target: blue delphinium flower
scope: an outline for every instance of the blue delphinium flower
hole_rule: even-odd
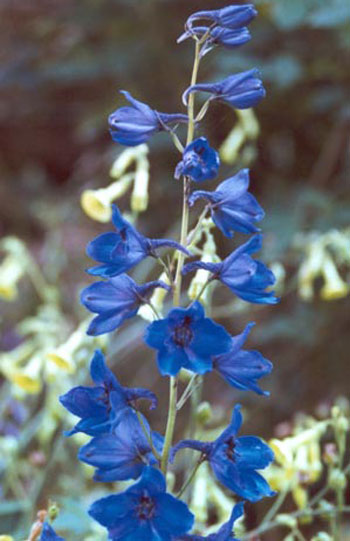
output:
[[[164,130],[170,129],[170,126],[178,123],[188,121],[187,115],[179,114],[170,114],[160,113],[152,109],[147,105],[135,99],[126,91],[121,91],[131,104],[131,106],[121,107],[109,115],[109,125],[111,136],[114,141],[127,146],[135,146],[145,142],[155,133]]]
[[[257,380],[271,372],[273,367],[272,363],[263,357],[261,353],[257,351],[248,350],[243,350],[242,347],[252,327],[256,323],[249,323],[241,334],[232,337],[231,348],[227,353],[214,357],[213,362],[213,368],[232,386],[242,390],[250,390],[268,397],[269,393],[266,391],[262,391],[258,385]]]
[[[188,145],[183,152],[183,158],[177,165],[175,172],[175,178],[179,179],[181,175],[189,176],[194,182],[200,182],[214,178],[217,174],[220,163],[219,155],[217,151],[209,146],[207,139],[204,137],[200,137]]]
[[[44,522],[41,533],[40,540],[41,541],[65,541],[62,537],[58,536],[48,522]]]
[[[174,537],[182,535],[191,529],[194,519],[186,504],[166,492],[166,484],[163,473],[147,465],[143,471],[141,480],[122,493],[105,497],[93,503],[89,510],[89,514],[97,521],[108,529],[109,537],[111,541],[165,541],[171,541]]]
[[[197,373],[204,374],[212,369],[212,357],[228,351],[231,346],[231,337],[222,326],[205,317],[204,310],[201,304],[197,301],[187,308],[173,308],[165,319],[154,321],[147,327],[144,339],[149,346],[158,350],[157,358],[159,369],[162,375],[176,375],[182,367]]]
[[[163,440],[162,436],[156,433],[152,434],[150,428],[146,419],[142,416],[143,428],[136,414],[131,408],[118,409],[120,405],[116,404],[118,411],[115,412],[116,422],[112,424],[112,428],[110,434],[104,434],[94,437],[85,445],[80,450],[78,456],[80,460],[89,464],[97,468],[94,478],[95,481],[118,481],[138,478],[141,474],[146,465],[153,465],[157,464],[157,459],[154,455],[148,439],[143,431],[146,430],[157,452],[161,453]],[[112,409],[115,407],[112,399]]]
[[[128,221],[124,219],[116,205],[112,205],[112,221],[117,231],[104,233],[100,235],[88,244],[87,249],[87,255],[103,264],[91,268],[86,271],[90,274],[105,277],[112,277],[123,273],[133,267],[148,256],[158,257],[157,249],[163,247],[170,247],[181,251],[188,255],[190,254],[187,250],[175,241],[166,239],[149,239],[138,232]]]
[[[267,482],[256,470],[261,470],[265,468],[273,461],[274,457],[272,450],[260,439],[254,436],[246,436],[236,437],[242,423],[242,416],[240,412],[240,405],[236,405],[233,412],[231,423],[214,442],[202,442],[195,440],[182,440],[172,449],[172,459],[181,448],[190,448],[201,452],[203,460],[209,461],[211,467],[218,480],[225,486],[241,497],[253,502],[257,501],[264,497],[274,495]]]
[[[225,259],[219,263],[208,263],[201,261],[197,261],[185,265],[182,272],[186,274],[199,268],[205,269],[212,273],[211,280],[217,279],[230,288],[232,292],[242,299],[248,302],[260,304],[275,304],[280,300],[275,297],[273,291],[268,292],[264,290],[275,283],[275,278],[273,272],[267,268],[264,264],[254,259],[249,255],[261,249],[262,243],[262,235],[255,235],[246,243],[242,245],[234,251]]]
[[[177,41],[179,43],[189,38],[194,34],[201,39],[205,35],[209,36],[205,40],[200,52],[201,58],[216,46],[222,46],[229,49],[233,49],[246,43],[251,39],[251,35],[247,27],[236,29],[232,29],[218,26],[210,27],[201,26],[187,31],[180,36]]]
[[[81,294],[81,302],[90,311],[99,314],[91,322],[86,334],[94,336],[110,332],[121,326],[125,320],[135,316],[139,308],[143,303],[147,303],[154,289],[160,287],[169,290],[171,287],[160,281],[156,281],[148,282],[142,285],[138,285],[132,278],[125,274],[121,274],[106,281],[95,282],[83,290]]]
[[[206,92],[211,94],[210,100],[218,100],[227,103],[237,109],[244,109],[254,107],[265,97],[266,93],[261,80],[257,69],[251,69],[251,70],[232,75],[216,83],[198,83],[187,88],[183,95],[183,101],[186,106],[189,95],[194,92]]]
[[[217,532],[204,537],[199,535],[195,535],[187,534],[176,539],[176,541],[199,541],[203,540],[212,541],[240,541],[234,537],[232,531],[234,526],[234,522],[243,515],[244,511],[244,506],[243,502],[239,502],[234,506],[230,517],[228,521],[224,524],[221,527]]]
[[[253,223],[259,221],[264,217],[264,212],[253,195],[248,192],[249,184],[249,169],[243,169],[233,176],[219,184],[215,191],[196,191],[191,194],[188,201],[191,207],[199,198],[206,199],[214,222],[224,235],[230,238],[233,236],[233,231],[236,231],[248,234],[260,231]]]
[[[96,350],[91,362],[90,369],[91,378],[97,386],[92,387],[82,386],[78,386],[73,388],[65,394],[59,397],[59,400],[66,409],[82,419],[76,425],[67,435],[71,435],[81,431],[92,436],[109,432],[112,423],[111,412],[111,395],[113,392],[114,404],[118,404],[121,411],[125,406],[136,407],[136,403],[138,399],[145,399],[151,401],[151,409],[155,408],[157,404],[156,396],[152,392],[145,389],[123,387],[112,372],[105,363],[104,356],[100,350]]]
[[[189,29],[193,29],[193,22],[200,20],[207,20],[211,24],[217,25],[233,29],[237,29],[250,23],[252,19],[256,17],[257,13],[255,7],[251,4],[247,4],[243,5],[233,5],[215,10],[199,11],[194,13],[188,18],[185,26]]]

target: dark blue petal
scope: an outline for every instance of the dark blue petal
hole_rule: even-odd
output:
[[[229,351],[231,344],[231,337],[227,331],[220,325],[208,318],[204,318],[197,322],[194,325],[195,333],[193,340],[191,343],[191,349],[197,354],[203,356],[212,356]]]
[[[241,404],[236,404],[233,411],[231,421],[228,426],[214,442],[213,452],[215,453],[217,449],[219,449],[226,441],[232,437],[236,437],[237,434],[240,429],[243,420],[241,412]]]
[[[216,150],[210,147],[206,138],[200,137],[189,144],[184,151],[182,161],[178,163],[175,172],[175,178],[178,178],[182,175],[190,177],[194,182],[200,182],[214,178],[217,174],[220,163],[219,155]]]
[[[165,536],[171,534],[170,540],[173,536],[183,534],[192,528],[194,521],[194,515],[189,510],[185,503],[166,493],[163,493],[156,496],[156,515],[153,521],[155,528],[159,534],[161,539],[166,539]]]
[[[250,469],[265,469],[274,459],[274,454],[270,447],[259,438],[254,436],[242,436],[236,439],[235,454],[235,459],[239,467]]]
[[[170,456],[170,460],[172,463],[176,455],[179,450],[185,448],[189,448],[198,451],[204,455],[209,455],[213,448],[213,443],[207,442],[203,442],[196,440],[190,439],[182,440],[174,446],[171,450]]]
[[[239,28],[251,22],[251,21],[257,14],[255,7],[251,4],[247,4],[245,5],[234,5],[215,10],[207,11],[198,11],[191,15],[187,20],[186,27],[192,29],[194,22],[200,20],[207,20],[212,23],[225,27],[233,29]]]

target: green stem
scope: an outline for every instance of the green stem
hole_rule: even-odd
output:
[[[177,493],[176,497],[179,498],[180,498],[189,485],[190,485],[194,478],[197,472],[199,467],[203,462],[204,460],[202,456],[197,462],[194,467],[191,473],[188,477],[178,493]]]
[[[171,376],[170,379],[169,403],[167,423],[162,457],[161,462],[161,469],[165,476],[167,470],[170,449],[172,444],[176,419],[177,409],[177,396],[178,380],[176,376]],[[189,213],[189,209],[187,200],[189,192],[190,179],[184,175],[183,184],[183,197],[182,216],[180,242],[184,246],[186,243],[188,231]],[[181,273],[184,261],[184,255],[181,251],[178,257],[173,294],[173,306],[179,306],[180,302],[182,277]],[[188,118],[187,145],[193,140],[194,130],[194,97],[192,93],[189,98],[188,107]],[[195,55],[191,80],[191,85],[196,84],[200,60],[200,43],[196,41],[195,48]]]
[[[273,519],[282,505],[285,500],[287,496],[289,491],[289,486],[286,490],[282,491],[278,494],[278,496],[269,510],[263,518],[261,525],[268,523]]]
[[[207,214],[209,209],[209,205],[207,205],[203,210],[198,219],[197,223],[193,229],[189,234],[187,238],[186,245],[187,246],[189,246],[192,242],[196,236],[201,226],[203,221],[205,218]]]
[[[177,398],[177,392],[178,382],[175,376],[170,376],[169,402],[168,417],[167,422],[163,451],[161,462],[161,469],[165,476],[167,469],[170,450],[172,443],[173,436],[175,425],[177,409],[176,410]]]
[[[160,455],[159,454],[155,448],[152,441],[151,436],[147,430],[147,429],[142,418],[142,416],[140,412],[138,411],[136,411],[136,413],[142,429],[147,440],[150,445],[152,452],[156,458],[156,459],[160,461],[161,459]]]

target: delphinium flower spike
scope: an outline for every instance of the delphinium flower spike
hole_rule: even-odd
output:
[[[249,191],[249,172],[246,168],[223,181],[212,191],[197,190],[191,194],[191,182],[204,182],[217,176],[220,163],[219,156],[204,137],[194,137],[213,100],[222,101],[238,109],[253,107],[266,95],[258,70],[253,69],[232,75],[216,83],[197,82],[200,61],[215,46],[236,47],[251,39],[247,26],[258,13],[251,4],[229,6],[221,9],[195,12],[187,20],[184,33],[178,41],[193,37],[196,46],[191,83],[182,96],[188,114],[162,114],[123,91],[130,105],[119,109],[109,116],[109,126],[113,140],[127,146],[135,146],[145,142],[157,131],[168,132],[182,156],[173,176],[183,179],[183,206],[180,241],[147,238],[123,217],[117,206],[112,205],[112,220],[116,230],[101,235],[88,244],[87,254],[100,264],[86,271],[105,280],[94,283],[83,290],[80,301],[95,315],[87,334],[96,335],[111,332],[136,315],[141,304],[149,303],[155,319],[146,327],[144,342],[157,351],[158,370],[162,376],[169,376],[169,407],[164,435],[153,431],[147,419],[138,409],[138,399],[149,400],[153,409],[157,403],[155,395],[146,389],[123,387],[106,364],[101,352],[97,351],[91,363],[91,374],[95,387],[78,386],[60,397],[62,404],[81,419],[68,435],[81,431],[93,437],[79,451],[79,459],[95,467],[94,481],[136,480],[124,492],[110,495],[93,503],[89,511],[90,515],[107,529],[110,541],[229,541],[234,539],[233,528],[235,520],[243,515],[243,501],[234,506],[229,520],[209,536],[199,528],[191,532],[194,517],[186,504],[172,495],[166,481],[169,462],[182,447],[200,452],[197,468],[204,460],[208,461],[217,480],[241,498],[254,502],[274,493],[260,472],[274,460],[272,450],[256,436],[237,436],[242,420],[239,404],[234,407],[231,422],[215,441],[183,440],[172,448],[177,413],[193,390],[199,376],[214,370],[232,387],[265,395],[257,381],[271,371],[273,365],[257,351],[244,350],[243,346],[253,323],[248,324],[241,334],[232,337],[224,327],[207,317],[199,299],[210,281],[219,280],[241,299],[251,303],[272,304],[278,300],[268,288],[275,282],[274,275],[265,265],[250,256],[261,248],[262,236],[257,234],[222,261],[215,250],[214,237],[210,231],[213,247],[209,262],[200,246],[203,231],[207,234],[214,224],[229,239],[236,232],[251,234],[259,231],[256,225],[265,213]],[[158,260],[170,286],[158,280],[138,284],[126,273],[149,256]],[[183,304],[182,275],[199,270],[209,276],[189,306]],[[172,291],[173,301],[165,316],[149,301],[156,287]],[[191,208],[198,199],[205,199],[205,206],[192,237],[188,233]],[[195,373],[180,399],[177,395],[179,382],[178,374],[183,368]],[[179,122],[187,123],[187,137],[184,145],[173,131]],[[194,99],[197,92],[208,92],[210,96],[197,114]],[[189,243],[203,259],[184,265]],[[173,251],[171,263],[167,264],[158,257],[162,246]],[[213,220],[204,220],[209,211]],[[179,494],[188,486],[186,481]]]

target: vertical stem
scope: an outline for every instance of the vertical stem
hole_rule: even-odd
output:
[[[167,423],[164,444],[162,457],[161,462],[161,469],[164,474],[166,474],[169,456],[170,448],[171,448],[174,430],[176,418],[177,388],[178,384],[177,377],[171,375],[170,380],[170,385],[169,406]]]
[[[167,469],[170,449],[172,444],[177,412],[177,397],[178,379],[175,375],[170,377],[169,403],[167,423],[163,450],[161,462],[161,469],[165,476]],[[183,196],[182,217],[180,243],[185,246],[188,232],[189,210],[187,200],[189,192],[190,179],[184,175],[183,184]],[[178,258],[175,278],[173,298],[173,305],[178,306],[180,302],[182,275],[181,273],[184,261],[184,254],[180,252]],[[192,93],[189,98],[188,107],[188,118],[187,145],[193,140],[194,130],[194,96]],[[195,55],[191,80],[191,85],[196,83],[198,73],[200,58],[200,44],[197,40],[195,43]]]

